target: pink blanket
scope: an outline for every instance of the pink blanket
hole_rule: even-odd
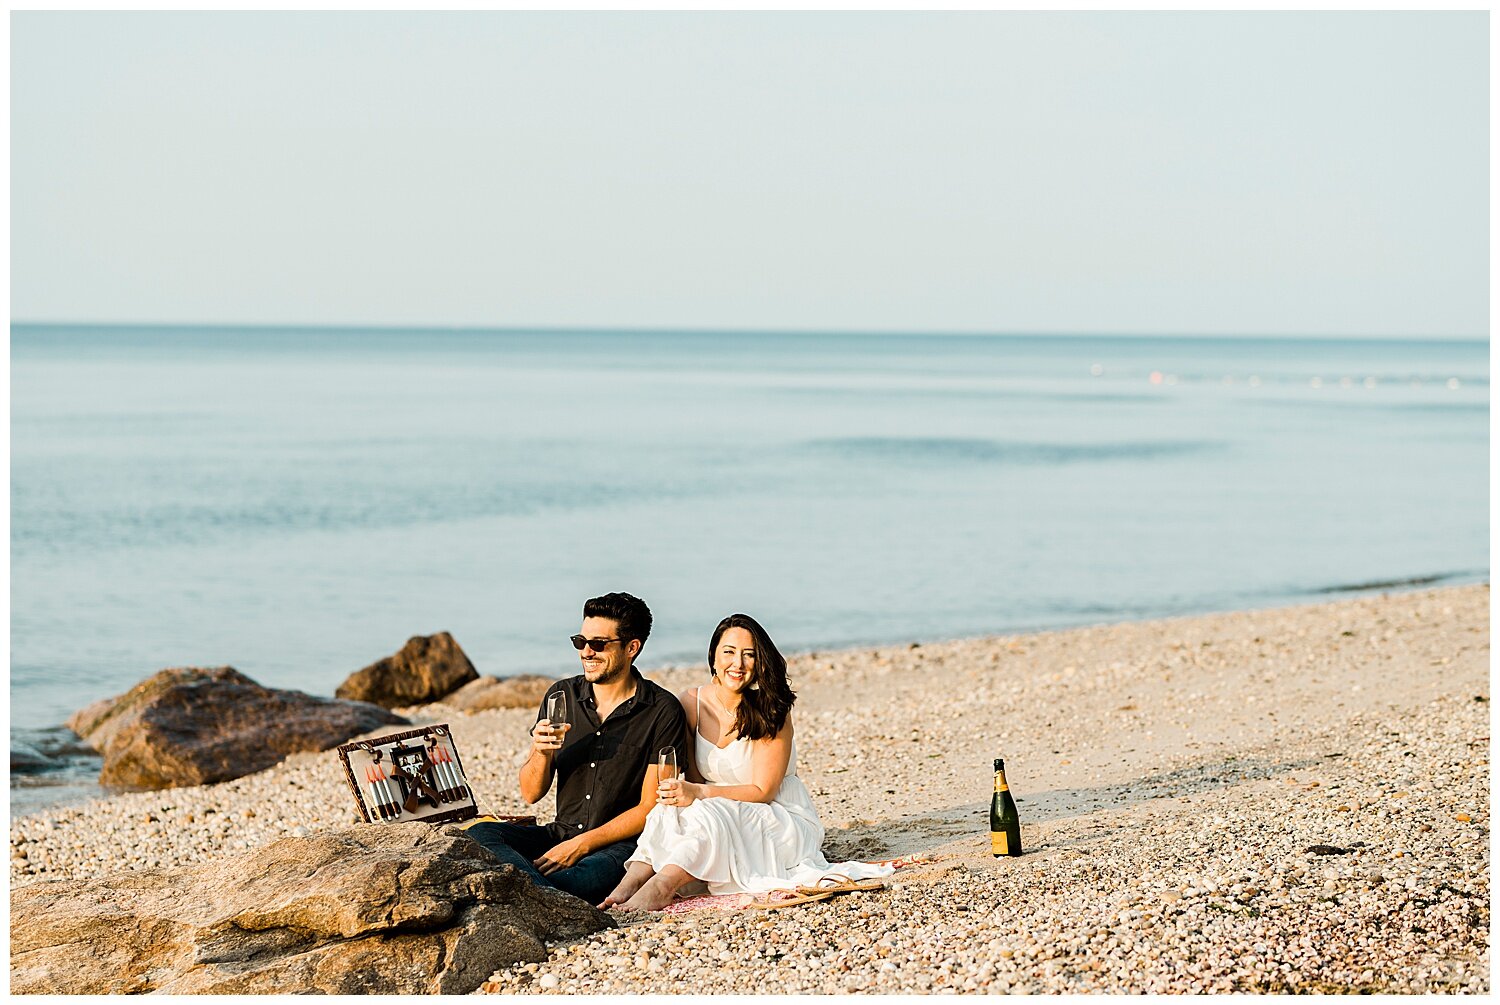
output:
[[[662,909],[660,913],[670,915],[682,914],[705,909],[729,910],[746,908],[755,903],[772,903],[797,897],[795,890],[774,890],[760,895],[745,893],[718,895],[703,895],[679,899]],[[920,853],[915,853],[907,856],[870,863],[874,865],[891,865],[898,869],[929,860]]]

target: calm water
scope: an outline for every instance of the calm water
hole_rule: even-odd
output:
[[[571,673],[582,599],[617,588],[643,596],[658,618],[642,666],[699,659],[713,623],[735,609],[755,614],[790,651],[1313,601],[1356,584],[1437,576],[1445,583],[1488,579],[1488,343],[1210,339],[85,328],[14,327],[12,334],[12,736],[48,753],[59,737],[41,728],[166,666],[231,664],[264,684],[330,694],[344,677],[420,633],[451,630],[481,673]],[[18,788],[16,805],[63,795]],[[64,776],[14,776],[24,786]]]

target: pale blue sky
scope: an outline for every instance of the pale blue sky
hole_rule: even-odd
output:
[[[12,318],[24,320],[983,331],[1042,331],[1486,336],[1488,329],[1488,24],[1485,12],[1298,14],[230,14],[13,13],[12,18]]]

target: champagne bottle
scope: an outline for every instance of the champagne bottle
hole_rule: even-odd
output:
[[[990,826],[992,842],[992,853],[994,857],[1009,856],[1020,856],[1022,852],[1018,811],[1014,800],[1010,793],[1005,776],[1003,759],[995,758],[994,763],[994,789],[990,812]]]

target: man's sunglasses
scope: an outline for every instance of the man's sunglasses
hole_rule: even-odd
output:
[[[570,640],[575,649],[581,651],[586,647],[598,652],[603,652],[610,643],[626,641],[618,638],[612,639],[588,639],[581,635],[572,635]]]

